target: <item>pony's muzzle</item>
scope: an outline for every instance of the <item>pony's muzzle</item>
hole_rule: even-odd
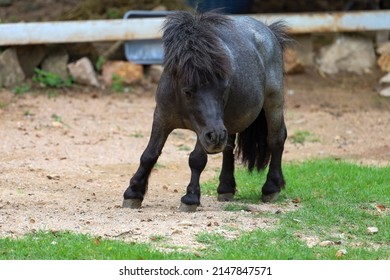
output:
[[[214,129],[206,131],[203,135],[203,146],[207,153],[215,153],[222,152],[227,144],[227,140],[228,136],[227,131],[224,127],[223,129]]]

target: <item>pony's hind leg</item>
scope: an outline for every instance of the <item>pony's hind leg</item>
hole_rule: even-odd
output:
[[[282,156],[284,148],[284,144],[287,137],[287,132],[284,121],[283,110],[283,106],[277,106],[277,102],[273,107],[266,103],[264,104],[269,106],[264,107],[266,118],[268,131],[267,142],[269,150],[271,155],[271,159],[267,176],[266,181],[262,188],[262,202],[273,202],[277,200],[279,196],[280,191],[285,185],[285,181],[283,176],[281,164],[282,162]]]
[[[181,204],[179,210],[183,212],[194,212],[200,204],[200,195],[201,195],[199,182],[200,176],[205,167],[207,163],[207,154],[203,149],[198,139],[194,149],[191,153],[189,157],[189,164],[191,171],[191,179],[189,185],[187,186],[187,190],[186,194],[181,199]]]
[[[217,189],[218,195],[218,201],[232,201],[234,197],[236,190],[236,184],[234,176],[234,154],[236,134],[231,134],[233,135],[229,135],[227,145],[223,152],[223,156],[222,169],[219,178],[219,185]]]
[[[145,194],[147,189],[149,176],[153,167],[157,161],[161,153],[162,149],[171,130],[164,129],[166,126],[162,125],[154,120],[152,130],[151,137],[147,146],[140,159],[140,164],[136,172],[132,178],[131,178],[129,186],[124,193],[123,208],[140,208]]]

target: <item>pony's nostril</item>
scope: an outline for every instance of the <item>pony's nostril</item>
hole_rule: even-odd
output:
[[[206,132],[206,137],[209,142],[214,142],[215,140],[215,133],[213,132],[208,132],[207,134]]]

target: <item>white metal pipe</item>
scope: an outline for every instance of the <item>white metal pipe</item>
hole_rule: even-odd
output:
[[[105,20],[71,21],[53,22],[23,23],[10,23],[0,24],[0,45],[23,45],[32,44],[65,43],[102,41],[122,41],[136,39],[154,39],[161,38],[161,26],[164,18],[135,18],[133,19]],[[270,23],[280,19],[285,20],[290,27],[289,32],[294,34],[307,33],[331,32],[373,31],[386,30],[390,30],[390,10],[381,10],[379,11],[345,12],[325,13],[281,14],[259,14],[249,15],[255,18]]]

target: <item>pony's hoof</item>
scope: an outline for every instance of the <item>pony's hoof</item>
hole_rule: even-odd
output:
[[[199,205],[193,204],[195,205],[189,205],[182,203],[181,202],[179,209],[180,212],[195,212],[198,206]]]
[[[124,199],[123,202],[122,207],[125,208],[137,209],[141,207],[142,201],[141,199]]]
[[[226,193],[222,194],[218,194],[217,200],[221,202],[233,201],[234,197],[234,194],[232,193]]]
[[[278,199],[280,192],[274,192],[276,193],[266,194],[268,195],[262,194],[261,200],[265,203],[270,203],[274,202]]]

